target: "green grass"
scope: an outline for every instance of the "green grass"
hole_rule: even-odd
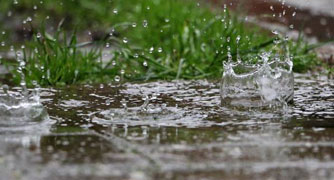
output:
[[[25,79],[28,86],[32,86],[34,82],[38,82],[39,85],[44,86],[53,86],[69,84],[74,84],[78,82],[94,83],[98,82],[102,82],[110,80],[109,77],[115,75],[113,70],[104,68],[101,59],[101,53],[99,49],[94,49],[84,52],[77,49],[77,39],[74,33],[70,38],[67,38],[66,33],[63,31],[59,30],[52,36],[43,31],[39,34],[34,36],[32,42],[27,43],[27,46],[24,51],[24,55],[23,59],[26,65],[23,71],[25,75]],[[21,75],[15,69],[12,71],[13,75],[13,80],[15,84],[19,84],[21,81]],[[19,64],[15,62],[14,66],[18,66]]]
[[[4,13],[9,9],[13,9],[17,17],[26,17],[32,12],[33,20],[29,26],[35,34],[34,38],[27,42],[25,76],[28,83],[37,80],[42,85],[72,84],[82,82],[108,82],[121,75],[125,80],[176,79],[220,78],[222,73],[222,62],[227,60],[230,53],[235,61],[238,53],[243,61],[255,61],[261,52],[268,51],[282,54],[283,45],[287,45],[294,61],[294,71],[303,72],[315,66],[316,62],[315,54],[310,51],[311,47],[300,38],[297,42],[289,40],[285,43],[275,44],[273,38],[270,33],[258,28],[252,24],[245,24],[241,17],[227,11],[213,8],[206,4],[199,4],[191,0],[101,0],[97,1],[85,0],[76,0],[70,1],[66,0],[44,1],[43,5],[39,4],[40,0],[21,0],[17,6],[10,3],[3,3],[2,9]],[[110,43],[113,48],[113,58],[105,64],[100,63],[101,55],[98,49],[84,53],[76,48],[77,40],[75,33],[69,42],[66,37],[59,35],[74,29],[78,29],[79,35],[86,31],[102,31],[101,42],[95,42],[103,48],[102,44]],[[48,32],[55,35],[51,38],[46,38],[46,32],[41,39],[36,38],[36,33],[43,31],[39,24],[46,20]],[[64,18],[64,32],[53,30],[49,27],[55,27],[55,23]],[[32,10],[35,4],[39,6],[37,10]],[[15,76],[15,82],[19,82],[19,76]],[[33,52],[37,47],[38,53]],[[42,72],[39,67],[44,67]],[[45,20],[48,15],[50,19]]]

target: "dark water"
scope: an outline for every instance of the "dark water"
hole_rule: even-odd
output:
[[[41,115],[43,120],[31,120],[26,124],[0,123],[0,179],[146,179],[334,179],[334,82],[322,77],[312,77],[308,75],[296,75],[294,105],[292,105],[289,113],[272,112],[241,111],[220,107],[219,83],[203,81],[151,82],[139,84],[129,83],[121,85],[104,85],[72,87],[57,89],[43,89],[41,93],[42,102],[47,112]],[[2,115],[2,121],[18,121],[19,118],[12,115]]]

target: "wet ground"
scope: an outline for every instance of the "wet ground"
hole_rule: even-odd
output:
[[[1,179],[146,179],[334,179],[334,81],[321,77],[313,77],[308,74],[295,76],[295,92],[294,103],[287,114],[277,111],[241,111],[220,107],[219,83],[203,81],[176,81],[172,82],[128,83],[121,85],[106,85],[71,87],[56,89],[41,89],[41,100],[47,112],[35,110],[28,115],[2,113],[0,125],[0,169]],[[12,121],[19,121],[23,123],[8,123]]]

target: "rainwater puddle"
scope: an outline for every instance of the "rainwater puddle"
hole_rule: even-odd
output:
[[[158,179],[307,179],[334,179],[334,82],[322,77],[296,74],[295,79],[294,104],[289,115],[264,111],[240,111],[220,106],[220,97],[219,82],[205,81],[178,81],[168,82],[162,81],[143,83],[127,83],[122,85],[84,86],[41,90],[41,100],[48,114],[49,120],[39,121],[34,127],[26,126],[29,130],[19,133],[13,130],[17,127],[2,123],[0,128],[1,144],[0,173],[4,179]],[[32,133],[36,136],[34,143],[25,143]],[[44,126],[42,122],[52,122],[52,125]]]

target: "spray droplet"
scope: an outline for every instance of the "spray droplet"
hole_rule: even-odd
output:
[[[238,35],[236,39],[237,44],[239,44],[240,39],[241,39],[240,35]]]
[[[31,17],[27,17],[26,21],[29,22],[33,21],[32,20],[32,18]]]
[[[123,43],[127,44],[128,42],[128,40],[125,36],[123,39]]]
[[[108,107],[111,103],[110,99],[107,99],[105,103]]]
[[[117,82],[121,81],[120,80],[120,76],[116,75],[118,76],[115,76],[114,80]]]
[[[276,35],[278,35],[278,31],[277,30],[273,30],[272,33]]]
[[[8,93],[9,88],[8,85],[6,85],[6,84],[2,86],[2,88],[5,94],[9,94]]]
[[[149,53],[153,53],[154,49],[154,47],[152,47],[149,49]]]
[[[148,27],[148,22],[149,21],[145,20],[143,22],[143,27],[146,28]]]
[[[274,11],[274,7],[272,6],[270,6],[270,8],[273,12]]]
[[[127,109],[127,101],[124,99],[123,99],[120,101],[124,109]]]
[[[36,36],[36,38],[39,38],[37,39],[41,38],[42,34],[41,36],[41,33],[37,33]]]

